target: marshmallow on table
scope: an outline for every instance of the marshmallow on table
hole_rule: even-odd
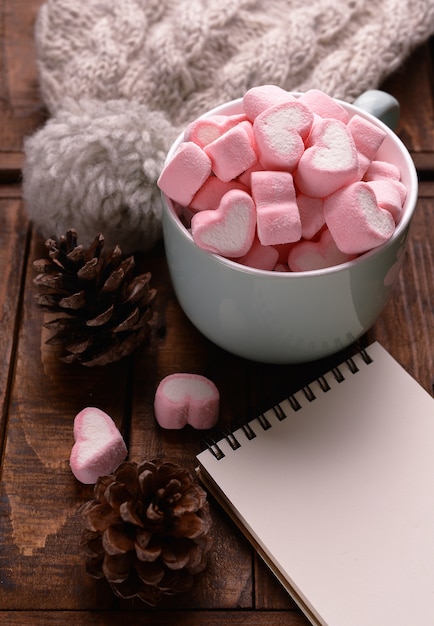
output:
[[[301,237],[301,222],[292,175],[288,172],[278,171],[258,171],[251,174],[251,190],[253,199],[255,203],[257,216],[257,232],[258,238],[262,245],[283,244],[298,241]]]
[[[97,408],[89,407],[78,413],[74,420],[74,436],[75,442],[70,455],[70,463],[71,471],[78,480],[85,484],[94,484],[100,476],[111,474],[127,456],[127,450],[124,440],[112,419],[105,413]]]
[[[299,272],[316,270],[331,267],[351,260],[354,257],[339,250],[329,230],[327,228],[322,231],[318,240],[314,241],[304,240],[292,246],[288,255],[288,266],[291,271]]]
[[[226,182],[221,180],[216,176],[210,176],[205,182],[195,195],[189,206],[193,211],[212,210],[216,208],[225,194],[232,189],[247,191],[248,188],[240,182],[233,180]]]
[[[348,254],[360,254],[372,249],[386,242],[393,234],[395,227],[395,222],[390,212],[378,206],[375,192],[367,182],[358,181],[337,191],[326,199],[324,203],[324,212],[326,223],[339,249]]]
[[[311,132],[306,143],[306,149],[300,158],[295,176],[295,183],[301,193],[313,197],[323,198],[333,193],[340,188],[353,182],[357,179],[359,165],[356,147],[352,136],[346,125],[339,120],[328,118],[317,118],[314,122]]]
[[[199,146],[192,142],[182,142],[179,147],[169,162],[165,164],[157,182],[158,186],[169,198],[183,206],[188,206],[196,193],[211,173],[211,160]]]
[[[338,102],[327,94],[317,89],[310,89],[300,95],[299,101],[306,105],[313,113],[323,118],[332,118],[337,119],[346,124],[349,118],[349,115],[345,108]]]
[[[249,121],[243,121],[238,124],[204,147],[204,153],[210,158],[212,165],[212,170],[217,177],[226,182],[230,181],[252,166],[257,162],[257,156],[255,148],[252,125]]]
[[[293,171],[304,151],[304,142],[312,127],[314,117],[312,112],[305,106],[296,100],[284,102],[267,109],[257,116],[253,124],[254,133],[258,154],[258,159],[264,169]]]
[[[256,213],[255,206],[250,194],[240,190],[234,189],[227,192],[216,209],[201,211],[194,215],[191,222],[191,233],[196,244],[203,249],[231,258],[241,257],[249,251],[254,239],[256,228]]]
[[[197,429],[210,429],[218,422],[220,396],[217,388],[214,383],[204,376],[187,373],[177,373],[165,377],[159,384],[155,393],[154,406],[155,418],[160,426],[167,429],[180,429],[187,425]]]
[[[243,98],[243,108],[248,119],[253,122],[257,116],[265,110],[278,104],[290,101],[294,101],[296,98],[287,91],[276,85],[271,84],[254,87],[247,91]]]
[[[190,124],[185,131],[184,136],[184,141],[192,141],[202,148],[218,138],[231,128],[232,128],[242,121],[246,120],[246,116],[243,114],[227,115],[229,116],[216,114],[205,118],[199,118]]]

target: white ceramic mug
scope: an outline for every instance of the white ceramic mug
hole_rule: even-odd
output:
[[[396,118],[396,102],[382,92],[369,92],[370,97],[361,97],[359,107],[340,101],[350,115],[359,114],[385,130],[387,135],[376,158],[397,164],[408,192],[401,219],[391,239],[383,245],[347,263],[320,270],[301,272],[283,272],[265,271],[244,266],[203,250],[194,243],[191,235],[181,222],[172,201],[163,194],[163,227],[166,255],[173,286],[180,305],[193,324],[211,341],[232,353],[251,360],[272,363],[296,363],[325,357],[344,348],[356,340],[374,324],[388,301],[400,269],[411,222],[417,202],[418,182],[414,164],[407,149],[391,128],[362,108],[364,99],[375,113],[395,122]],[[236,100],[222,105],[206,113],[204,117],[214,114],[234,114],[242,112],[242,100]],[[174,143],[167,156],[168,161],[184,138],[182,133]]]

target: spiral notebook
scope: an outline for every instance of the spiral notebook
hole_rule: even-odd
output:
[[[197,456],[199,478],[241,529],[311,622],[323,626],[434,626],[434,399],[376,342],[293,395],[238,429],[215,442]]]

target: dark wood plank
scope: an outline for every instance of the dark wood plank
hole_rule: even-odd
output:
[[[15,154],[22,151],[23,138],[28,135],[46,119],[46,113],[41,101],[37,78],[36,57],[33,33],[35,16],[38,8],[42,4],[42,0],[0,0],[0,7],[2,23],[0,44],[1,48],[0,65],[2,80],[0,84],[0,165],[10,169],[13,161],[17,158]]]
[[[81,530],[77,507],[92,494],[92,488],[78,484],[70,472],[68,460],[73,441],[71,424],[76,413],[85,406],[96,405],[109,413],[126,435],[131,459],[139,460],[165,454],[194,469],[196,453],[203,447],[204,434],[188,428],[178,432],[164,431],[156,425],[152,407],[156,386],[165,375],[178,371],[198,372],[214,379],[221,392],[221,428],[231,428],[269,406],[314,377],[328,364],[321,362],[299,366],[264,366],[240,360],[212,345],[193,328],[179,308],[170,285],[162,247],[140,260],[144,269],[150,269],[159,292],[161,320],[165,322],[167,333],[155,333],[149,346],[121,364],[93,370],[60,364],[54,352],[45,346],[44,315],[33,304],[31,261],[45,252],[40,238],[32,236],[28,260],[26,256],[29,225],[19,199],[19,177],[24,157],[22,140],[47,119],[38,89],[33,36],[34,15],[44,0],[0,0],[1,29],[0,38],[0,68],[4,79],[0,84],[0,249],[3,360],[0,372],[2,410],[0,434],[8,433],[2,456],[2,481],[0,485],[0,620],[5,626],[55,624],[76,625],[117,623],[188,626],[227,623],[254,626],[305,626],[309,624],[233,524],[211,498],[214,543],[207,568],[190,593],[166,600],[156,611],[138,602],[118,601],[103,581],[94,581],[85,574],[83,558],[78,546]],[[434,367],[433,252],[431,233],[434,207],[434,135],[432,50],[429,44],[420,47],[399,70],[382,85],[401,102],[401,120],[398,133],[412,153],[421,176],[420,199],[402,273],[392,297],[381,318],[362,341],[379,340],[429,392],[432,388]],[[27,259],[22,310],[19,306],[21,280]]]
[[[17,183],[21,181],[21,172],[24,162],[24,155],[22,151],[18,152],[6,152],[0,151],[0,184],[2,187],[8,184]]]
[[[29,235],[29,225],[19,200],[0,200],[0,316],[1,322],[0,345],[0,352],[2,356],[0,363],[0,401],[1,405],[0,420],[0,458],[1,460],[8,415],[8,406],[12,380],[17,339],[23,271],[27,252],[27,242]]]
[[[417,206],[402,270],[390,300],[384,312],[373,328],[368,334],[370,339],[380,341],[402,365],[428,392],[432,393],[434,380],[434,301],[433,297],[434,281],[434,250],[432,240],[429,234],[432,230],[432,217],[434,209],[434,198],[420,198]]]
[[[419,47],[397,71],[384,82],[383,88],[397,98],[401,106],[401,116],[398,133],[401,138],[410,151],[415,153],[415,161],[418,153],[431,153],[431,158],[434,151],[434,115],[432,95],[434,91],[433,79],[434,75],[433,62],[433,40]]]
[[[226,623],[232,626],[308,626],[309,622],[302,616],[289,611],[225,611],[189,612],[169,611],[149,612],[145,616],[139,611],[116,611],[110,612],[96,611],[91,613],[86,611],[74,612],[40,612],[29,611],[24,615],[14,612],[0,612],[0,619],[3,626],[22,626],[25,620],[26,626],[57,626],[62,623],[66,626],[118,626],[120,622],[133,626],[142,626],[145,622],[147,626],[210,626],[221,626]]]
[[[21,200],[22,193],[20,184],[13,183],[11,184],[0,184],[0,200],[8,199],[6,200],[14,199]]]
[[[193,473],[195,468],[195,455],[204,448],[204,439],[209,433],[188,428],[174,431],[160,428],[156,422],[153,409],[153,402],[157,385],[167,375],[178,372],[199,373],[214,381],[221,393],[221,405],[219,429],[231,429],[235,413],[245,413],[245,396],[242,392],[246,385],[246,374],[243,362],[216,347],[207,340],[193,327],[179,307],[170,283],[163,249],[161,246],[155,254],[143,260],[143,269],[151,271],[153,284],[158,290],[158,307],[162,314],[165,332],[146,349],[139,352],[136,358],[130,446],[130,457],[134,460],[163,456],[174,459]],[[213,502],[211,502],[213,519],[213,547],[206,572],[201,577],[201,581],[191,594],[174,602],[174,606],[218,608],[252,607],[252,556],[251,549]]]
[[[79,546],[81,526],[77,511],[78,506],[92,495],[92,487],[82,485],[75,480],[69,468],[69,457],[73,443],[73,420],[77,412],[86,406],[96,406],[107,412],[122,430],[128,420],[129,395],[128,364],[115,364],[102,368],[88,369],[78,365],[66,365],[59,361],[56,353],[45,345],[46,333],[42,326],[46,314],[36,307],[33,301],[34,294],[32,261],[45,253],[40,238],[34,237],[31,245],[25,286],[23,311],[14,380],[10,396],[7,437],[2,468],[0,527],[2,546],[0,553],[0,606],[5,609],[29,609],[106,608],[114,602],[108,587],[95,586],[84,570],[84,561]]]

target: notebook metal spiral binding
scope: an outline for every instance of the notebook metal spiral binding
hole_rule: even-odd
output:
[[[352,357],[347,357],[340,366],[333,367],[329,371],[339,384],[346,380],[341,368],[345,363],[351,375],[357,374],[359,368]],[[242,445],[235,436],[234,431],[223,431],[219,441],[226,440],[232,450],[236,450]],[[217,460],[224,458],[225,454],[216,440],[210,439],[204,443],[209,450],[214,455]],[[307,384],[299,390],[305,397],[308,402],[314,402],[317,397],[311,388],[311,384]],[[324,374],[314,379],[318,384],[322,392],[326,393],[332,389]],[[272,424],[263,412],[256,417],[260,427],[265,431],[272,427]],[[257,435],[252,427],[250,423],[244,423],[240,428],[244,433],[248,440],[254,439]],[[283,421],[287,416],[280,403],[270,407],[278,420]],[[286,398],[292,410],[297,411],[302,409],[302,405],[293,393]],[[367,366],[374,361],[364,348],[359,348],[357,353],[362,359]]]

